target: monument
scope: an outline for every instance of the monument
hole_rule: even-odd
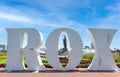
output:
[[[7,63],[5,69],[5,70],[10,71],[16,70],[21,71],[22,71],[26,69],[24,64],[23,62],[24,56],[26,59],[28,67],[27,69],[30,71],[45,71],[46,69],[44,66],[43,62],[42,64],[42,59],[39,54],[36,50],[37,49],[42,45],[43,40],[42,35],[40,32],[33,28],[23,28],[17,29],[12,28],[14,29],[7,29],[8,36],[7,45],[8,45],[7,50]],[[77,32],[72,29],[68,28],[59,28],[52,31],[47,38],[46,43],[45,41],[46,53],[46,57],[50,65],[56,70],[65,71],[72,70],[78,65],[79,65],[82,59],[82,55],[83,53],[82,48],[83,50],[83,44],[81,38]],[[91,40],[95,49],[95,54],[93,59],[92,62],[88,68],[88,70],[93,71],[118,71],[120,70],[116,65],[112,56],[111,52],[109,48],[112,41],[112,39],[117,30],[118,29],[100,29],[88,28],[87,31],[91,38]],[[69,37],[69,42],[70,40],[69,46],[70,44],[71,49],[69,53],[70,58],[66,67],[61,66],[59,59],[58,50],[58,45],[59,37],[62,32],[66,32]],[[23,47],[24,33],[27,33],[28,37],[28,43],[26,47]],[[66,51],[67,47],[67,41],[66,36],[64,36],[63,41],[64,48]]]
[[[67,41],[66,36],[65,34],[63,41],[63,47],[64,45],[63,52],[64,52],[68,50],[67,47]]]
[[[59,54],[59,56],[63,56],[68,55],[68,54],[67,41],[66,36],[65,34],[63,40],[62,38],[63,44],[63,48],[62,48],[58,50]]]

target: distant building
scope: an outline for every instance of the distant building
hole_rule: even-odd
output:
[[[6,50],[6,46],[4,45],[0,45],[0,50]]]
[[[91,49],[94,49],[93,43],[91,43]]]
[[[82,49],[86,49],[90,50],[90,47],[88,46],[86,46]]]

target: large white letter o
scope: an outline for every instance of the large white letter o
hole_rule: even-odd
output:
[[[55,30],[51,33],[49,35],[46,41],[46,48],[47,48],[46,52],[46,56],[49,63],[52,67],[58,70],[64,71],[71,70],[77,66],[80,62],[82,58],[82,49],[83,45],[80,37],[78,33],[75,31],[71,29],[67,28],[59,28]],[[71,49],[73,49],[69,52],[70,58],[70,59],[66,67],[62,67],[59,61],[58,52],[58,43],[59,37],[61,33],[62,31],[63,33],[63,31],[67,33],[69,37]]]

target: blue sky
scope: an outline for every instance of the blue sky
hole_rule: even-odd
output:
[[[90,42],[90,38],[86,31],[87,28],[112,28],[119,29],[115,35],[111,45],[111,48],[119,48],[120,50],[120,20],[120,1],[118,0],[0,0],[0,44],[7,44],[7,34],[5,30],[7,28],[35,28],[43,34],[44,40],[45,41],[50,32],[57,28],[62,27],[72,28],[73,29],[79,33],[83,41],[83,45],[90,45],[91,41]]]

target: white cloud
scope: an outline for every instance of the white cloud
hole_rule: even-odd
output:
[[[0,28],[0,44],[6,44],[7,36],[6,30],[4,28]]]
[[[21,22],[24,22],[31,23],[31,20],[30,19],[26,17],[13,14],[5,13],[0,13],[0,18],[10,20]]]
[[[114,12],[120,12],[120,3],[115,4],[117,5],[111,6],[107,6],[106,9]]]
[[[107,6],[105,8],[108,12],[108,16],[104,18],[100,19],[98,19],[98,24],[97,25],[98,27],[111,28],[116,28],[120,29],[120,2],[116,3],[113,3],[115,4]]]
[[[100,20],[100,21],[97,25],[98,27],[111,28],[119,28],[120,30],[120,14],[116,14],[116,15],[109,16]]]
[[[0,8],[4,10],[0,10],[0,19],[5,19],[14,21],[19,22],[23,22],[37,26],[36,25],[44,26],[59,27],[69,26],[73,25],[74,27],[75,22],[65,18],[67,18],[62,12],[61,14],[62,9],[67,8],[73,8],[74,4],[76,6],[87,6],[89,5],[89,1],[86,0],[81,4],[80,5],[78,0],[75,0],[73,4],[73,1],[66,0],[66,1],[57,0],[59,1],[50,0],[52,1],[37,0],[33,1],[35,0],[30,1],[28,0],[21,0],[23,1],[19,1],[27,4],[31,4],[37,6],[39,8],[43,8],[48,10],[49,12],[44,13],[44,14],[40,12],[41,11],[35,9],[35,8],[31,6],[31,7],[26,6],[26,7],[21,6],[17,5],[20,7],[15,7],[4,5],[0,5]],[[60,16],[63,17],[65,17],[61,19]],[[57,5],[54,5],[55,4]]]
[[[4,36],[6,32],[5,28],[0,28],[0,36]],[[2,37],[0,37],[0,38],[4,38]]]
[[[4,31],[4,28],[0,28],[0,33]]]

